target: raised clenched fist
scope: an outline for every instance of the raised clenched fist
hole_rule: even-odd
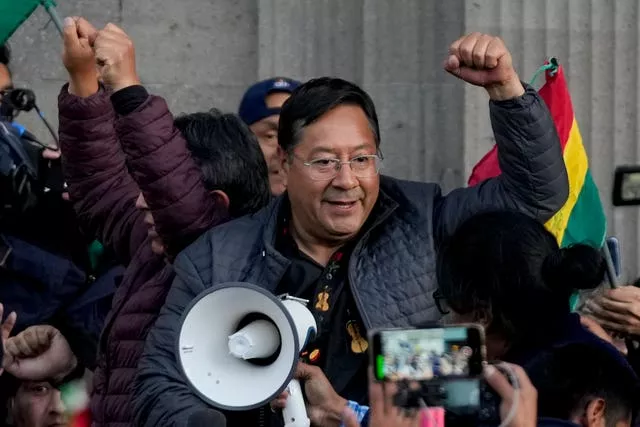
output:
[[[73,371],[77,364],[77,360],[64,336],[54,327],[47,325],[36,325],[28,328],[16,336],[9,338],[5,344],[5,351],[3,363],[4,368],[7,372],[20,379],[34,381],[40,381],[53,379],[60,380]]]
[[[99,31],[93,45],[99,72],[103,82],[115,91],[121,90],[126,87],[139,84],[139,80],[136,69],[134,44],[124,31],[115,25],[110,23],[103,30]]]
[[[445,70],[459,78],[471,84],[484,87],[489,93],[492,99],[497,100],[510,99],[524,94],[524,89],[513,67],[511,56],[503,41],[499,37],[478,33],[472,33],[457,40],[450,46],[449,55],[445,62]]]
[[[69,17],[65,19],[64,35],[63,33],[64,42],[63,53],[62,57],[63,63],[69,74],[70,82],[69,91],[73,94],[81,96],[88,96],[94,93],[98,90],[96,63],[92,45],[97,33],[96,29],[85,19],[77,17]]]

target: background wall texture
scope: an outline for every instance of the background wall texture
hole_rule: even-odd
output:
[[[528,81],[548,56],[556,56],[565,68],[580,129],[590,157],[592,171],[606,206],[610,232],[621,239],[625,277],[632,280],[640,271],[640,230],[638,208],[611,208],[612,171],[616,165],[638,163],[640,76],[640,2],[636,0],[97,0],[58,0],[60,15],[82,15],[101,27],[112,21],[129,33],[136,45],[138,67],[144,84],[154,93],[166,97],[174,114],[216,107],[234,111],[245,88],[254,81],[277,74],[302,79],[331,74],[357,82],[372,94],[379,111],[386,173],[402,178],[437,181],[447,190],[464,184],[471,168],[494,143],[488,116],[487,97],[482,89],[465,85],[441,70],[449,44],[463,34],[478,31],[502,36],[510,49],[522,78]],[[34,88],[41,106],[51,119],[56,122],[56,96],[66,77],[60,59],[61,39],[43,9],[38,11],[11,38],[16,83]],[[20,120],[44,139],[47,131],[33,115],[23,115]]]

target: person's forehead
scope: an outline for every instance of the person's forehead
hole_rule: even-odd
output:
[[[272,130],[278,130],[279,120],[280,115],[276,114],[262,119],[254,123],[250,126],[252,130],[257,131]]]
[[[336,108],[326,113],[313,123],[304,128],[301,139],[301,143],[307,146],[309,150],[317,150],[321,148],[330,149],[341,149],[348,148],[353,150],[370,147],[375,148],[375,136],[371,128],[368,120],[362,109],[356,106],[345,105]]]
[[[266,106],[269,108],[281,108],[284,103],[291,95],[289,92],[274,91],[267,94],[264,101]]]

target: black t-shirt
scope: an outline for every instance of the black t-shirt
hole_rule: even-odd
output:
[[[321,367],[338,392],[348,399],[366,403],[367,382],[367,352],[357,353],[353,351],[354,339],[352,325],[356,324],[362,338],[367,336],[348,285],[348,260],[354,244],[348,244],[340,249],[337,261],[335,255],[327,266],[320,265],[300,250],[289,232],[286,216],[281,213],[275,248],[292,262],[277,287],[277,294],[286,293],[309,301],[308,307],[313,312],[318,324],[318,336],[306,349],[303,360],[314,365]],[[323,290],[329,287],[331,309],[325,313],[318,309]]]

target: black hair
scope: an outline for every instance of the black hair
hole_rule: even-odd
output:
[[[627,367],[622,365],[611,352],[618,351],[612,347],[610,351],[600,345],[589,343],[573,343],[541,353],[536,357],[535,361],[527,370],[532,383],[538,391],[538,416],[567,420],[581,415],[591,400],[598,398],[605,400],[605,418],[607,426],[615,426],[617,422],[633,419],[638,409],[639,395],[638,379]]]
[[[355,105],[360,107],[366,116],[370,127],[374,135],[376,147],[379,148],[380,140],[380,134],[378,120],[374,104],[370,96],[362,89],[355,84],[338,78],[323,77],[310,80],[295,89],[283,105],[280,114],[278,136],[278,143],[285,152],[289,152],[299,142],[300,134],[304,127],[308,126],[333,109],[342,105]]]
[[[234,218],[253,213],[265,206],[271,198],[266,161],[255,136],[236,114],[224,114],[215,109],[208,112],[195,113],[181,116],[175,119],[175,125],[185,138],[194,159],[203,171],[205,186],[209,191],[220,190],[227,194],[230,200],[229,213]]]
[[[497,332],[511,344],[519,339],[526,340],[530,344],[538,340],[544,341],[549,332],[570,313],[569,300],[574,289],[594,289],[604,280],[605,263],[598,250],[586,245],[578,244],[560,250],[555,237],[539,222],[522,213],[506,211],[479,213],[466,221],[440,246],[437,261],[437,276],[441,295],[451,309],[458,314],[473,315],[489,321],[488,332]]]
[[[0,45],[0,64],[4,65],[8,67],[10,63],[11,59],[11,50],[8,44],[4,44]]]

